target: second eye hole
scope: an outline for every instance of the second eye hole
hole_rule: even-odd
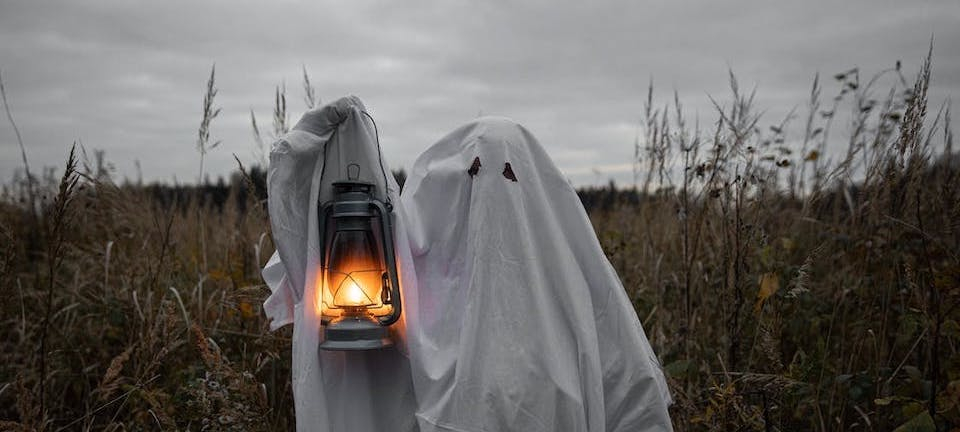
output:
[[[508,162],[506,162],[502,174],[504,177],[514,182],[517,182],[517,178],[515,174],[512,169],[511,164]]]

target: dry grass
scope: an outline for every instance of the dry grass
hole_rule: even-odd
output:
[[[591,189],[582,192],[604,247],[618,271],[666,368],[677,403],[672,410],[677,430],[892,430],[905,423],[924,431],[960,425],[960,328],[956,306],[960,297],[960,182],[947,110],[928,116],[926,105],[930,63],[928,58],[911,84],[897,67],[862,81],[856,69],[833,77],[840,94],[825,103],[821,98],[823,80],[815,79],[808,102],[798,114],[766,128],[750,94],[743,93],[731,73],[731,96],[716,99],[717,121],[704,128],[689,125],[678,100],[657,110],[651,89],[642,137],[636,143],[638,189]],[[257,272],[272,250],[257,175],[239,177],[213,195],[210,188],[176,190],[116,184],[82,155],[72,157],[59,181],[49,175],[17,181],[5,188],[0,204],[0,279],[7,300],[0,307],[0,428],[28,430],[142,430],[146,429],[287,430],[292,428],[289,330],[271,333],[259,308],[267,293]],[[199,135],[200,157],[209,151],[216,90],[211,73]],[[274,133],[287,129],[285,90],[277,88]],[[827,145],[848,129],[847,148],[832,162],[827,159]],[[875,88],[889,77],[892,90]],[[840,117],[851,127],[838,128]]]

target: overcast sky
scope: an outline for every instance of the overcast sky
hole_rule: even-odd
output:
[[[733,69],[745,87],[757,86],[758,104],[768,112],[762,124],[773,124],[794,106],[803,106],[815,73],[830,75],[856,66],[869,74],[903,61],[905,74],[912,79],[933,35],[935,39],[932,104],[939,104],[949,96],[960,97],[960,1],[646,1],[642,2],[366,1],[334,2],[306,1],[0,1],[0,70],[32,167],[62,165],[70,144],[79,139],[88,150],[102,149],[116,168],[117,179],[136,178],[135,160],[139,160],[145,180],[193,182],[197,173],[196,131],[200,121],[201,96],[211,65],[216,62],[221,114],[212,125],[212,136],[224,143],[209,154],[205,165],[213,178],[235,169],[234,153],[247,164],[257,159],[249,119],[252,108],[265,132],[270,130],[274,86],[286,82],[291,122],[304,111],[300,67],[305,66],[324,102],[349,94],[359,95],[379,124],[384,152],[392,168],[409,167],[421,152],[453,128],[481,113],[508,116],[529,127],[575,185],[632,180],[632,147],[650,79],[655,82],[657,100],[667,102],[676,88],[691,117],[713,121],[708,95],[723,101],[727,96],[727,69]],[[7,183],[22,164],[12,127],[0,117],[0,183]],[[833,94],[836,83],[827,79],[824,94]]]

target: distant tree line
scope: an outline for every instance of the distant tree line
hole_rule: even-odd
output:
[[[232,196],[239,211],[246,211],[251,202],[264,203],[267,196],[266,180],[267,170],[259,165],[254,165],[242,172],[236,171],[229,176],[229,181],[220,176],[216,182],[206,182],[201,185],[156,183],[142,186],[163,208],[177,207],[183,209],[193,200],[198,200],[201,205],[214,207],[221,212],[230,201]],[[612,210],[621,205],[638,205],[641,200],[641,194],[634,188],[619,188],[612,179],[606,186],[590,186],[578,188],[577,192],[587,212]],[[406,182],[407,174],[404,169],[391,171],[401,189]]]

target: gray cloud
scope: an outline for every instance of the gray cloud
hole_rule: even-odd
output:
[[[394,167],[410,167],[417,154],[454,127],[480,113],[506,115],[528,125],[575,184],[629,180],[633,140],[651,77],[662,104],[677,90],[689,113],[707,121],[714,119],[707,94],[723,100],[727,93],[727,69],[732,67],[745,87],[758,86],[758,104],[766,110],[764,123],[775,123],[793,107],[803,105],[814,73],[830,74],[856,66],[870,74],[903,59],[907,74],[915,72],[932,34],[935,38],[933,104],[960,91],[960,4],[953,0],[906,2],[860,0],[841,2],[589,2],[351,2],[347,4],[312,2],[187,1],[139,2],[94,0],[83,2],[0,2],[0,63],[12,107],[34,165],[61,165],[70,144],[79,138],[88,149],[104,149],[121,177],[134,175],[133,160],[140,160],[146,180],[195,180],[198,158],[194,145],[203,86],[211,64],[216,62],[221,116],[213,124],[213,135],[224,144],[209,154],[206,164],[212,176],[228,173],[234,166],[232,152],[248,163],[256,157],[249,122],[249,109],[256,111],[263,129],[269,129],[274,85],[286,83],[293,122],[303,110],[300,69],[304,64],[325,101],[347,94],[359,94],[378,121],[385,153]],[[9,179],[19,166],[19,154],[10,125],[0,124],[0,179]]]

